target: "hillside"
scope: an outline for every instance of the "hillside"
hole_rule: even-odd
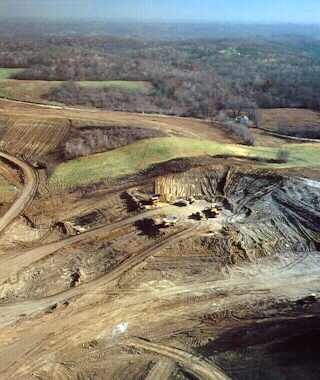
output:
[[[0,29],[0,33],[10,39],[29,40],[37,37],[57,35],[86,35],[91,34],[112,36],[119,37],[131,37],[140,36],[157,38],[178,39],[208,37],[236,37],[263,36],[267,37],[284,36],[294,38],[300,37],[320,39],[319,25],[307,25],[290,23],[284,24],[234,23],[207,23],[177,22],[165,23],[155,22],[141,23],[143,22],[98,21],[90,21],[82,20],[80,23],[75,20],[71,23],[68,21],[38,21],[36,24],[34,21],[20,18],[18,23],[17,20],[2,20]]]
[[[320,44],[318,40],[286,37],[210,38],[175,40],[165,40],[81,35],[83,36],[55,36],[19,42],[13,39],[1,42],[0,65],[3,79],[8,77],[9,69],[16,69],[10,73],[10,80],[0,82],[0,94],[9,98],[28,100],[35,98],[64,104],[90,106],[112,110],[166,114],[202,118],[215,117],[220,110],[232,108],[236,111],[276,108],[295,108],[319,110]]]
[[[0,380],[259,380],[315,380],[319,378],[320,310],[319,293],[320,259],[320,137],[319,41],[303,37],[237,37],[166,40],[88,35],[57,35],[52,23],[41,22],[34,25],[37,36],[7,36],[1,43],[0,70],[0,312]],[[190,28],[189,35],[201,34],[208,29],[203,25]],[[106,30],[124,34],[122,25],[110,25]],[[89,24],[70,26],[70,30],[84,32]],[[264,26],[267,34],[288,30]],[[125,32],[130,35],[142,26],[135,23]],[[175,33],[185,33],[185,26],[180,24]],[[21,23],[19,31],[27,31],[30,25]],[[235,25],[229,34],[239,31]],[[107,27],[98,23],[97,30]]]

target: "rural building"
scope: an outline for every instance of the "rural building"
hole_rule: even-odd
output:
[[[240,118],[237,117],[235,121],[241,124],[247,125],[249,122],[249,118],[247,116],[243,116]]]

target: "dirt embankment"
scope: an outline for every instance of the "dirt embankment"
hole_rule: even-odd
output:
[[[320,207],[319,188],[307,184],[303,179],[270,171],[219,166],[214,169],[194,169],[187,172],[159,177],[156,181],[156,192],[163,195],[168,200],[192,196],[219,203],[229,212],[223,233],[219,239],[226,242],[215,244],[215,249],[221,246],[224,252],[229,251],[232,257],[232,251],[237,253],[232,261],[237,261],[236,257],[241,255],[247,258],[284,251],[305,251],[318,249],[320,241]]]
[[[10,208],[2,217],[0,220],[0,232],[15,218],[19,215],[26,206],[36,190],[37,186],[37,176],[35,172],[32,167],[25,162],[4,152],[0,152],[0,156],[17,166],[20,167],[23,172],[24,182],[24,187],[19,196],[15,202]]]

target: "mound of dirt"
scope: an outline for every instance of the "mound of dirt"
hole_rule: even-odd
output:
[[[11,245],[13,243],[18,242],[22,242],[26,243],[35,241],[39,239],[43,236],[45,232],[38,229],[32,222],[28,217],[23,215],[17,219],[9,226],[5,232],[0,238],[0,245],[7,246]]]

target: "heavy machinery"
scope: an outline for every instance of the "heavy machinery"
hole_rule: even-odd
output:
[[[186,206],[190,204],[193,204],[195,202],[195,198],[192,196],[190,197],[186,198],[188,199],[182,199],[184,198],[178,199],[175,203],[175,205],[180,206]]]
[[[195,198],[192,196],[190,197],[186,200],[190,203],[188,204],[193,204],[195,202]]]
[[[216,205],[212,204],[211,206],[205,209],[205,213],[208,218],[215,218],[220,216],[220,212],[221,208]]]
[[[175,201],[175,205],[180,206],[185,206],[189,205],[189,201],[181,198],[182,199],[179,199],[176,203]]]
[[[200,220],[206,219],[206,218],[205,214],[201,211],[198,211],[192,214],[192,215],[195,219]]]
[[[157,194],[149,194],[149,199],[151,204],[154,205],[158,203],[159,199],[159,195]]]
[[[177,223],[178,219],[176,216],[171,216],[173,217],[164,218],[162,223],[164,227],[174,226]]]

